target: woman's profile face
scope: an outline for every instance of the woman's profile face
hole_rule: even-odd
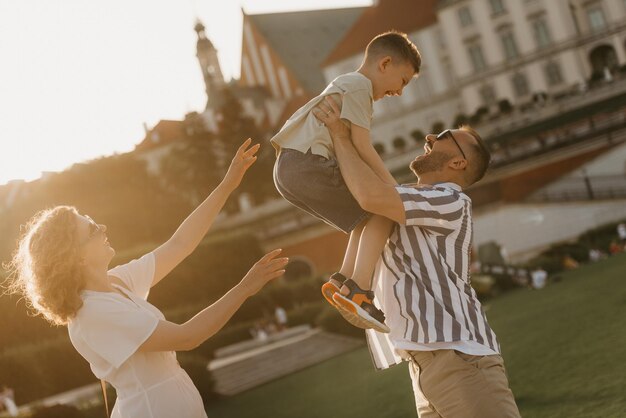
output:
[[[78,241],[81,248],[83,258],[87,266],[96,267],[107,266],[112,258],[115,254],[115,250],[109,244],[106,234],[107,227],[102,224],[98,224],[88,216],[84,215],[77,215],[77,232],[79,237]]]

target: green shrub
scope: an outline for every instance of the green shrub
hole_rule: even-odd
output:
[[[301,305],[287,312],[288,324],[290,327],[307,324],[312,326],[316,325],[316,320],[324,308],[329,304],[324,300],[318,300],[318,301]]]
[[[582,244],[591,249],[592,248],[599,249],[605,252],[608,252],[610,243],[617,238],[617,234],[616,230],[619,223],[626,222],[626,219],[616,222],[608,223],[580,235],[578,241]]]
[[[18,348],[7,350],[0,354],[0,381],[15,390],[16,404],[23,404],[97,381],[90,369],[88,364],[76,351],[66,336],[62,338],[43,341],[37,344],[23,345]]]
[[[196,250],[170,273],[166,279],[161,282],[151,290],[150,302],[161,309],[174,308],[183,304],[190,304],[209,303],[218,299],[242,279],[255,262],[264,254],[255,238],[246,236],[215,242],[201,243]]]
[[[531,259],[527,262],[528,268],[532,270],[534,268],[541,267],[550,274],[554,274],[564,270],[563,259],[567,254],[580,263],[587,262],[589,259],[589,248],[585,245],[579,242],[573,243],[568,242],[566,243],[559,243],[555,244],[537,256]]]
[[[344,335],[357,338],[365,338],[364,330],[353,326],[346,321],[337,310],[329,305],[323,309],[316,320],[316,325],[320,327],[325,331]]]
[[[549,274],[554,274],[560,272],[564,270],[562,263],[562,259],[556,257],[548,256],[542,254],[536,257],[535,257],[527,262],[528,269],[532,271],[534,269],[538,267],[542,268]]]

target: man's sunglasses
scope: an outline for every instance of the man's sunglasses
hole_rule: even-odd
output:
[[[457,141],[453,135],[450,129],[446,129],[436,136],[436,140],[441,140],[448,136],[452,139],[461,152],[462,156],[466,161],[467,159],[462,149]]]

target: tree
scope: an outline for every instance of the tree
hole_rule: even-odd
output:
[[[226,168],[222,167],[223,163],[219,157],[224,153],[223,146],[220,141],[208,132],[199,132],[187,137],[174,146],[168,154],[161,160],[161,167],[162,179],[170,190],[178,192],[185,197],[192,207],[198,205],[219,183],[225,173]]]
[[[267,135],[262,135],[251,118],[245,115],[240,103],[231,87],[226,87],[224,91],[224,104],[220,109],[219,136],[224,143],[229,163],[239,145],[248,137],[252,138],[255,143],[259,141],[262,145],[258,153],[256,163],[250,168],[236,194],[246,193],[251,196],[254,202],[260,203],[270,198],[278,197],[273,181],[272,172],[275,159],[275,152],[268,140]]]
[[[189,212],[192,207],[178,193],[164,188],[161,180],[147,171],[146,163],[131,153],[97,159],[84,164],[76,164],[67,170],[25,185],[25,193],[4,211],[0,221],[0,230],[7,232],[0,239],[2,261],[8,261],[20,232],[20,226],[26,223],[37,211],[58,205],[71,205],[77,207],[79,211],[108,226],[107,233],[112,244],[118,252],[147,242],[157,243],[167,239]]]

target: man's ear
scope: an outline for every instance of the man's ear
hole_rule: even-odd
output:
[[[381,72],[385,72],[390,66],[392,61],[392,57],[390,56],[385,56],[381,58],[380,58],[378,62],[378,68]]]
[[[463,158],[459,157],[455,157],[449,162],[448,166],[453,169],[458,170],[462,170],[466,168],[467,166],[467,162],[468,161]]]

